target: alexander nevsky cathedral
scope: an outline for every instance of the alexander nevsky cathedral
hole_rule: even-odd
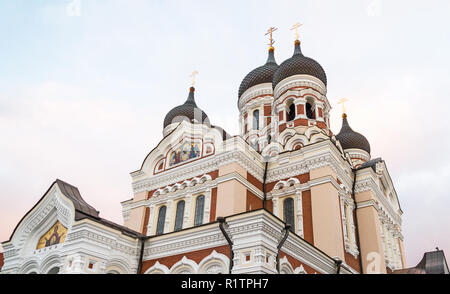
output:
[[[77,187],[59,179],[55,180],[17,225],[8,241],[3,242],[3,265],[0,273],[43,274],[51,273],[70,274],[93,273],[136,274],[257,273],[278,274],[437,273],[449,273],[442,251],[428,252],[416,267],[406,268],[402,229],[402,209],[385,161],[372,155],[368,138],[352,129],[363,130],[365,125],[350,126],[351,116],[343,113],[341,130],[335,134],[330,128],[330,103],[327,97],[327,76],[321,65],[313,59],[305,56],[298,36],[293,47],[293,55],[279,64],[276,60],[270,28],[271,42],[266,63],[249,72],[242,81],[238,91],[239,134],[232,136],[212,121],[196,102],[194,86],[189,89],[185,102],[169,111],[162,125],[162,139],[144,158],[142,164],[131,175],[133,196],[122,202],[123,226],[101,218],[99,211],[88,204],[89,196],[83,195]],[[183,102],[183,92],[170,103]]]

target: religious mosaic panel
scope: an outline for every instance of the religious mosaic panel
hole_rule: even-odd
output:
[[[193,159],[201,156],[201,143],[195,142],[184,142],[183,144],[171,152],[169,158],[169,166],[173,166]]]
[[[39,240],[36,249],[39,249],[47,247],[64,242],[66,236],[67,230],[58,220]]]

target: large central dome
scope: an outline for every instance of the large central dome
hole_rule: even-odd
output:
[[[275,72],[278,68],[278,65],[275,60],[274,55],[274,49],[272,46],[269,50],[268,58],[266,64],[255,69],[250,72],[243,80],[239,88],[239,92],[238,97],[240,98],[243,93],[250,88],[256,85],[267,83],[272,83],[273,76]]]
[[[292,57],[284,61],[278,68],[273,77],[273,83],[272,85],[275,90],[276,85],[286,78],[294,75],[301,74],[309,75],[317,78],[323,82],[326,87],[327,83],[327,79],[325,71],[319,63],[313,59],[303,55],[300,46],[300,41],[296,40],[294,53]]]

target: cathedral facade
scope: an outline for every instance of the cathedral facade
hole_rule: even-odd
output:
[[[267,62],[253,70],[243,79],[238,91],[239,135],[232,136],[220,127],[213,125],[208,116],[195,102],[195,87],[190,88],[185,102],[169,111],[163,122],[162,139],[144,159],[139,169],[131,173],[133,198],[122,202],[123,225],[116,224],[100,217],[99,212],[85,201],[77,187],[57,179],[17,225],[8,241],[3,242],[4,264],[0,273],[121,273],[125,274],[196,273],[278,273],[301,274],[354,273],[388,273],[405,268],[402,229],[402,209],[385,161],[380,158],[372,158],[369,141],[350,127],[349,118],[344,112],[341,131],[335,135],[330,128],[331,106],[327,97],[327,75],[319,63],[303,54],[299,41],[295,40],[292,56],[280,64],[276,63],[274,47],[269,47]]]

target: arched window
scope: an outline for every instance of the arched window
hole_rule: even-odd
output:
[[[60,267],[55,267],[51,269],[46,273],[49,274],[58,274],[60,269],[58,268]]]
[[[259,110],[254,110],[253,113],[253,129],[255,130],[259,130]]]
[[[166,206],[162,206],[159,210],[158,218],[157,223],[156,235],[158,235],[163,234],[164,230],[165,219],[166,211]]]
[[[295,105],[292,101],[290,105],[289,104],[289,108],[288,112],[289,111],[287,115],[287,121],[291,121],[294,120],[296,115],[295,110]]]
[[[195,218],[194,222],[194,226],[197,226],[202,224],[203,223],[204,207],[204,195],[201,195],[196,198]]]
[[[294,211],[294,202],[292,198],[288,198],[284,200],[283,205],[283,218],[285,223],[291,225],[291,231],[294,232],[295,230]]]
[[[315,110],[313,106],[310,102],[307,102],[306,105],[306,114],[308,119],[315,119]]]
[[[183,225],[184,211],[185,206],[185,202],[184,200],[177,202],[176,216],[175,221],[175,225],[174,230],[177,231],[182,229]]]

